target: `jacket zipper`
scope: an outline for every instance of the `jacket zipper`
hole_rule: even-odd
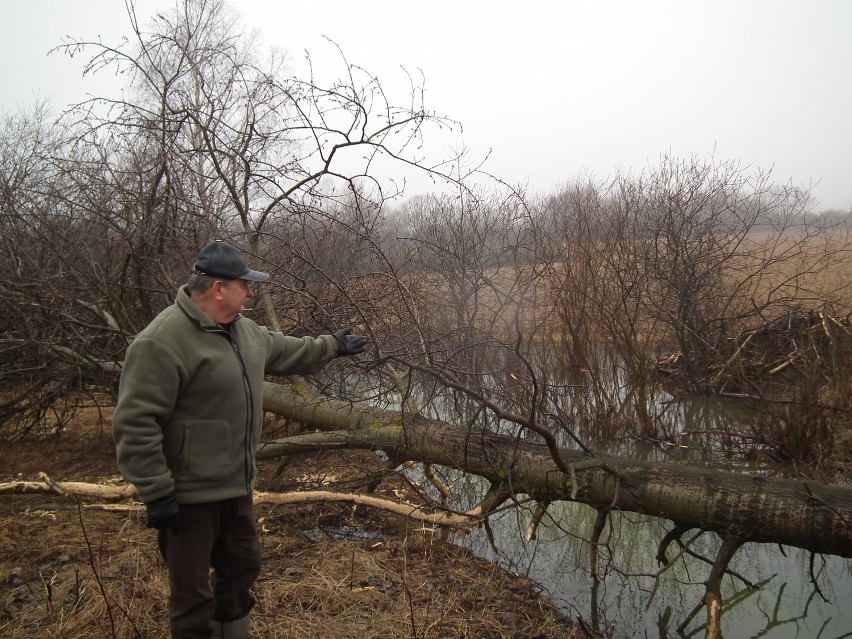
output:
[[[222,333],[228,340],[240,366],[246,402],[246,418],[244,440],[244,475],[246,494],[251,495],[252,466],[251,443],[251,434],[253,419],[253,408],[251,388],[245,365],[236,340],[232,332],[234,328],[233,323],[230,332],[220,327],[212,328],[201,328],[206,331]],[[239,315],[234,321],[234,323],[239,319]]]
[[[245,483],[247,494],[251,494],[252,465],[251,461],[251,434],[253,419],[253,407],[251,389],[244,362],[241,355],[238,345],[234,336],[229,334],[229,339],[240,366],[243,380],[244,391],[246,398],[247,414],[247,418],[245,426],[244,447]]]

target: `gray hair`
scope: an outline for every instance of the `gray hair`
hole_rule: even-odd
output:
[[[204,293],[210,289],[215,281],[223,278],[218,278],[197,272],[193,272],[188,281],[187,287],[190,294],[200,294]]]

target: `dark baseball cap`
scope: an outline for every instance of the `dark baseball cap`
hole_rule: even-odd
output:
[[[270,274],[252,270],[248,267],[240,251],[220,240],[217,240],[204,247],[199,254],[194,265],[194,269],[197,273],[229,280],[240,279],[255,282],[261,282],[269,279]]]

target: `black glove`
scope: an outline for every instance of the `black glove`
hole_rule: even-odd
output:
[[[366,336],[356,335],[350,335],[353,329],[351,326],[337,331],[333,334],[339,346],[338,356],[350,356],[360,354],[366,350],[366,346],[368,339]]]
[[[147,512],[146,526],[151,528],[162,529],[171,528],[175,533],[177,530],[177,526],[179,510],[179,506],[174,494],[171,494],[146,504]]]

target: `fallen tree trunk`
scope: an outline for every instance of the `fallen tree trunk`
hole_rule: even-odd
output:
[[[574,500],[595,507],[635,512],[671,520],[679,528],[715,531],[723,538],[796,546],[813,552],[852,557],[852,489],[808,481],[771,478],[672,463],[650,462],[607,455],[591,457],[581,450],[561,449],[560,454],[572,473],[561,472],[545,446],[491,433],[469,430],[419,416],[331,401],[309,393],[305,388],[266,384],[264,406],[269,411],[325,431],[263,445],[258,455],[266,459],[326,447],[381,450],[393,459],[416,461],[441,465],[483,477],[495,485],[510,480],[515,493],[527,493],[543,503],[558,500]]]

